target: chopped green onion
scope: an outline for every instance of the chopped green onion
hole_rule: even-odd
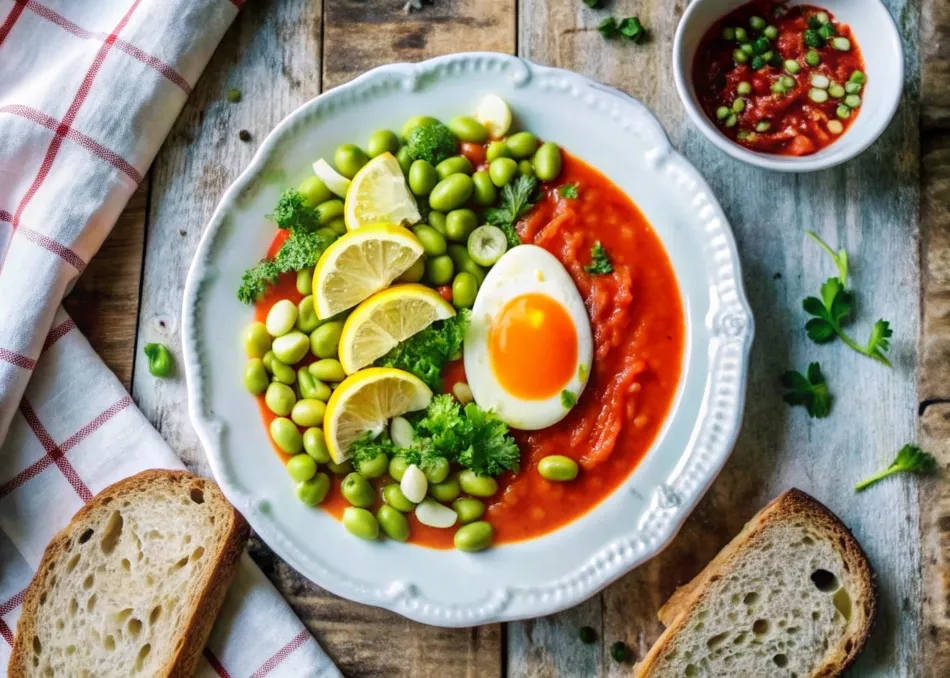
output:
[[[763,32],[763,35],[771,40],[777,39],[778,35],[778,31],[777,27],[771,25],[767,26]]]
[[[790,90],[796,86],[797,82],[792,76],[786,75],[781,77],[781,81],[786,90]]]
[[[771,46],[769,40],[764,37],[759,37],[754,41],[753,46],[755,53],[760,54],[764,54],[769,51]]]
[[[732,105],[732,110],[737,113],[741,113],[745,110],[746,104],[745,100],[742,98],[737,98]]]
[[[738,123],[738,119],[735,114],[731,114],[725,121],[725,126],[729,128],[734,127]]]
[[[726,119],[731,113],[730,107],[722,106],[716,109],[716,115],[717,119],[722,120]]]
[[[752,90],[751,83],[744,81],[737,84],[737,94],[745,96],[751,94]]]
[[[744,27],[735,27],[735,38],[738,42],[743,43],[748,41],[748,33]]]
[[[806,54],[805,60],[808,65],[813,67],[817,67],[821,62],[821,58],[819,53],[814,49],[810,49]]]
[[[769,131],[771,127],[771,123],[767,121],[761,121],[756,124],[755,129],[758,132],[765,132]]]
[[[846,98],[844,100],[845,105],[849,106],[850,108],[855,109],[860,107],[862,102],[861,97],[855,94],[844,97]]]
[[[828,93],[825,89],[813,88],[808,92],[809,99],[816,103],[826,103],[829,97]]]
[[[766,66],[766,60],[762,56],[754,56],[751,62],[751,68],[754,70],[760,70]]]
[[[740,130],[737,134],[737,138],[740,140],[746,140],[750,139],[754,137],[754,133],[747,130]]]
[[[765,62],[767,63],[773,60],[774,56],[774,52],[770,50],[760,55]]]
[[[834,134],[838,135],[842,133],[844,129],[843,125],[840,121],[836,120],[832,120],[827,123],[828,130]]]
[[[851,113],[851,109],[845,104],[842,104],[837,107],[836,112],[837,117],[842,119],[846,119],[850,117]]]
[[[793,59],[789,59],[784,61],[784,67],[787,72],[793,75],[800,73],[801,67],[799,63]]]
[[[750,43],[744,43],[739,47],[743,52],[749,56],[755,55],[754,46]]]
[[[724,27],[722,33],[722,38],[728,41],[733,41],[736,36],[736,32],[734,28],[730,27]]]
[[[821,37],[827,40],[832,38],[837,35],[837,31],[834,26],[835,25],[829,23],[822,26],[818,30],[818,32]]]
[[[845,84],[844,89],[848,94],[857,94],[861,92],[862,86],[861,84],[853,82],[849,82]]]
[[[734,61],[738,64],[745,64],[748,60],[748,56],[740,49],[736,49],[733,53]]]
[[[830,96],[834,98],[839,99],[845,96],[845,88],[838,83],[832,83],[828,89]]]
[[[866,76],[863,72],[859,70],[855,70],[851,75],[848,82],[862,84],[866,83]]]
[[[814,73],[811,77],[810,82],[813,87],[821,89],[826,89],[830,86],[830,82],[829,78],[819,73]]]
[[[761,31],[767,26],[767,22],[762,18],[757,16],[753,16],[749,19],[749,23],[752,29],[759,31]]]
[[[822,11],[815,14],[814,17],[821,25],[828,24],[830,21],[830,16],[826,12]]]
[[[770,88],[773,93],[779,94],[783,94],[787,91],[781,80],[777,80],[772,84]]]
[[[834,49],[841,51],[849,51],[851,48],[851,44],[848,38],[842,37],[837,37],[832,40],[832,45]]]

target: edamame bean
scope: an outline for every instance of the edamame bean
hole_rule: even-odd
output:
[[[320,325],[320,321],[317,316],[313,303],[313,298],[311,294],[301,299],[297,306],[298,313],[295,327],[302,332],[309,335]]]
[[[397,278],[398,282],[413,283],[419,282],[423,277],[425,273],[425,256],[420,256],[412,265]]]
[[[377,539],[379,531],[379,525],[374,515],[364,508],[360,508],[351,506],[346,508],[343,512],[341,521],[345,529],[353,535],[364,539],[371,540]]]
[[[316,234],[329,241],[333,241],[337,236],[333,229],[328,227],[322,227],[316,230]]]
[[[357,146],[353,144],[344,144],[337,148],[334,154],[334,164],[339,173],[351,180],[355,175],[369,160],[365,152]]]
[[[314,207],[323,202],[332,198],[332,193],[318,176],[314,175],[306,178],[299,184],[298,191],[309,206]]]
[[[311,375],[324,382],[338,382],[342,381],[346,378],[346,374],[338,360],[330,358],[325,358],[310,364],[309,368]]]
[[[302,437],[297,427],[291,420],[284,417],[278,417],[273,420],[270,425],[270,434],[273,441],[283,452],[295,455],[302,450]]]
[[[316,462],[309,456],[305,454],[297,454],[289,459],[286,465],[287,470],[293,479],[298,482],[303,482],[314,477],[317,470]]]
[[[494,204],[497,199],[497,190],[487,170],[479,170],[472,175],[473,185],[473,196],[476,203],[482,206],[490,206]]]
[[[266,388],[265,399],[265,403],[270,411],[279,416],[283,417],[290,414],[296,402],[296,397],[293,390],[288,385],[277,382],[271,382]]]
[[[302,367],[297,370],[297,380],[298,390],[302,398],[307,399],[313,399],[326,402],[329,398],[331,392],[329,387],[321,381],[315,378],[311,373],[308,367]]]
[[[518,159],[527,158],[534,154],[538,147],[538,138],[533,134],[529,132],[521,132],[508,137],[505,143],[510,151],[513,158]]]
[[[317,206],[319,226],[328,226],[336,219],[343,216],[344,212],[344,204],[342,200],[338,199],[332,199],[322,203]]]
[[[481,144],[485,143],[488,139],[489,135],[487,128],[477,120],[470,116],[455,116],[448,124],[449,129],[461,140]]]
[[[291,331],[295,325],[297,314],[297,308],[294,303],[287,299],[282,299],[275,303],[268,312],[265,323],[267,331],[273,337],[279,337]]]
[[[254,322],[247,327],[244,334],[244,344],[246,353],[249,358],[262,358],[271,347],[272,339],[264,323],[260,322]]]
[[[436,230],[429,225],[421,224],[412,229],[414,233],[419,240],[423,247],[425,254],[429,256],[439,256],[445,254],[447,245],[445,238]]]
[[[454,537],[454,545],[458,550],[466,552],[478,552],[487,549],[492,543],[494,535],[494,530],[490,523],[483,521],[477,521],[459,528]]]
[[[473,306],[476,296],[478,288],[478,284],[475,276],[468,272],[462,271],[455,276],[452,286],[452,303],[457,309],[470,308]]]
[[[461,488],[458,474],[453,474],[441,483],[429,485],[428,494],[433,498],[442,503],[449,503],[458,498],[461,493]]]
[[[427,259],[426,264],[426,276],[430,283],[437,286],[447,284],[452,280],[454,270],[454,266],[451,258],[447,254]]]
[[[535,169],[530,160],[525,159],[518,162],[518,173],[520,176],[533,177],[536,175]]]
[[[318,505],[323,502],[329,491],[330,486],[329,477],[324,473],[317,473],[314,477],[306,481],[300,482],[296,487],[296,494],[299,500],[308,506],[312,507]]]
[[[409,465],[404,456],[394,456],[390,461],[388,470],[390,477],[397,481],[401,481],[404,474]]]
[[[446,218],[446,234],[449,239],[463,243],[477,226],[478,222],[477,217],[473,211],[467,208],[461,208],[449,212]]]
[[[402,146],[396,154],[396,159],[402,171],[404,176],[408,176],[413,160],[410,154],[408,147]]]
[[[446,216],[444,213],[433,210],[429,214],[427,220],[428,224],[442,235],[446,236]]]
[[[452,507],[457,514],[461,525],[465,525],[477,521],[484,515],[485,509],[484,503],[477,499],[471,498],[458,498],[452,503]]]
[[[296,402],[291,412],[291,418],[297,425],[305,427],[314,427],[322,425],[326,408],[326,404],[322,401],[314,399],[301,399]]]
[[[369,138],[367,144],[367,151],[369,156],[373,158],[387,152],[394,154],[399,150],[400,142],[396,134],[389,130],[376,130]]]
[[[438,457],[429,462],[422,470],[429,484],[437,484],[445,481],[449,474],[450,470],[450,465],[448,460],[442,457]]]
[[[341,236],[346,234],[347,229],[344,217],[340,216],[330,221],[327,227],[333,232],[335,236]]]
[[[378,522],[384,533],[390,538],[400,542],[404,542],[408,539],[410,532],[409,522],[405,516],[399,511],[391,506],[384,504],[378,510],[376,516]]]
[[[498,158],[505,157],[511,157],[511,151],[503,141],[493,141],[488,145],[486,152],[486,160],[490,163]]]
[[[503,187],[510,182],[518,171],[518,164],[514,159],[506,157],[501,157],[492,161],[489,166],[489,175],[494,185],[499,188]]]
[[[439,122],[435,117],[420,115],[408,119],[401,129],[401,135],[403,139],[407,139],[411,133],[415,128],[434,124]]]
[[[296,288],[299,294],[310,295],[312,291],[313,269],[312,267],[308,267],[302,269],[297,272],[296,281]],[[298,306],[298,316],[299,314],[299,304]]]
[[[353,471],[353,464],[348,460],[341,463],[337,463],[332,460],[326,463],[326,468],[335,475],[347,475]]]
[[[286,385],[293,385],[296,381],[297,375],[295,370],[290,366],[280,361],[276,357],[272,357],[270,361],[270,370],[276,381]],[[267,365],[265,360],[265,366]]]
[[[325,440],[324,431],[318,427],[311,427],[306,430],[302,437],[302,441],[305,452],[310,456],[319,464],[328,464],[331,460]]]
[[[342,496],[353,505],[358,507],[365,508],[371,506],[375,497],[373,489],[367,479],[363,477],[360,473],[352,472],[345,477],[340,488]]]
[[[444,179],[454,174],[459,174],[471,175],[474,170],[472,163],[464,156],[459,155],[448,158],[439,163],[435,168],[440,179]]]
[[[362,476],[369,479],[375,479],[381,477],[387,472],[389,464],[389,459],[385,453],[381,452],[371,459],[364,459],[357,464],[357,469]]]
[[[480,266],[471,258],[465,245],[451,244],[447,249],[447,253],[453,262],[456,271],[464,271],[472,274],[476,279],[479,287],[485,279],[486,272],[484,268]]]
[[[422,159],[413,162],[409,169],[408,178],[408,183],[411,191],[418,196],[425,196],[429,195],[438,182],[440,177],[437,171],[430,163]]]
[[[454,174],[441,180],[433,189],[429,196],[429,203],[432,209],[443,212],[447,212],[462,206],[471,196],[473,192],[473,183],[470,176],[463,174]]]
[[[339,321],[332,321],[323,324],[315,330],[310,336],[311,350],[314,355],[319,358],[336,358],[338,351],[338,347],[343,326],[343,322]]]
[[[561,455],[551,455],[545,457],[540,460],[537,467],[540,475],[547,480],[558,482],[565,482],[573,480],[578,476],[578,464],[571,458]]]
[[[262,362],[269,374],[273,374],[273,362],[275,359],[273,352],[274,351],[268,350],[262,358]]]
[[[275,356],[279,361],[288,365],[293,365],[302,359],[307,353],[310,343],[309,336],[298,330],[294,330],[290,332],[274,339],[272,347]]]
[[[261,358],[252,358],[247,362],[244,373],[244,384],[246,389],[252,394],[256,395],[265,392],[269,386],[270,380]]]
[[[403,513],[409,512],[415,508],[415,504],[406,498],[398,484],[394,483],[385,486],[382,491],[384,501],[397,510]]]
[[[465,469],[459,475],[459,482],[462,490],[467,494],[477,497],[492,497],[498,490],[498,485],[496,480],[490,476],[479,476],[469,469]]]
[[[534,155],[533,162],[534,167],[537,177],[542,181],[551,181],[557,178],[561,172],[562,168],[562,159],[560,150],[558,146],[552,142],[544,142]]]

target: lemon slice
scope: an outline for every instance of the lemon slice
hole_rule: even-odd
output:
[[[391,224],[376,224],[346,233],[330,245],[320,258],[314,272],[313,287],[314,305],[318,318],[324,319],[350,308],[387,286],[409,268],[423,253],[423,247],[417,238],[405,228]]]
[[[344,215],[347,228],[352,231],[369,224],[384,222],[407,226],[420,222],[421,216],[415,201],[406,184],[404,176],[398,162],[391,153],[387,152],[372,159],[353,177],[349,191],[346,195]]]
[[[390,418],[409,412],[426,408],[431,401],[432,393],[428,386],[413,374],[393,368],[370,368],[359,371],[348,377],[336,388],[328,401],[324,418],[324,432],[329,453],[335,463],[342,463],[348,456],[348,451],[352,443],[368,432],[374,435],[380,434]]]
[[[510,109],[504,100],[494,94],[488,94],[481,101],[478,106],[474,117],[486,127],[492,139],[499,139],[505,136],[511,126],[512,118]]]
[[[433,289],[419,284],[401,284],[379,292],[362,302],[349,316],[342,330],[339,348],[339,359],[345,372],[351,374],[384,356],[398,344],[424,329],[436,321],[452,317],[457,313],[452,305]]]

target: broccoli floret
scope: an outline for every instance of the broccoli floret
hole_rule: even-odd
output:
[[[436,123],[416,128],[408,135],[407,146],[410,156],[413,160],[422,159],[434,165],[449,157],[456,155],[458,150],[458,140],[448,127],[440,123]]]

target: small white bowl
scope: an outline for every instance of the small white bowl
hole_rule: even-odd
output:
[[[752,151],[736,143],[724,135],[706,115],[698,101],[692,79],[693,60],[700,42],[711,25],[749,0],[693,0],[686,10],[677,28],[673,46],[674,78],[678,93],[692,120],[712,143],[734,158],[762,168],[788,172],[807,172],[830,168],[854,157],[866,149],[883,133],[893,116],[900,101],[904,79],[904,58],[900,35],[890,14],[881,0],[826,0],[815,3],[832,14],[837,21],[850,26],[864,57],[867,84],[862,92],[863,102],[859,114],[840,139],[814,154],[805,156],[783,156]],[[790,5],[805,4],[800,0],[791,0]]]

